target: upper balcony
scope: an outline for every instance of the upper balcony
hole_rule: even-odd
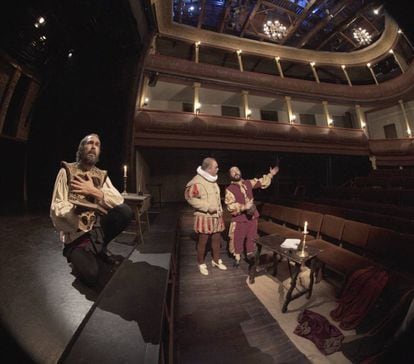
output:
[[[246,120],[238,118],[207,115],[203,114],[195,115],[193,113],[149,110],[138,110],[135,119],[135,129],[134,142],[136,146],[168,147],[177,148],[204,148],[242,150],[281,151],[307,153],[362,155],[369,155],[368,140],[363,130],[359,129],[335,128],[283,123],[259,120]]]

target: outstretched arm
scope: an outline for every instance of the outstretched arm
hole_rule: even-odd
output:
[[[270,186],[273,177],[279,172],[279,168],[276,166],[274,167],[270,167],[269,172],[269,173],[264,175],[260,178],[258,179],[254,179],[250,180],[251,184],[254,189],[260,188],[264,189]]]

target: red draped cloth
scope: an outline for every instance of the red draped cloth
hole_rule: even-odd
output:
[[[338,305],[330,314],[333,319],[340,322],[339,327],[345,330],[355,329],[368,312],[380,295],[388,281],[388,273],[377,267],[371,266],[356,271],[351,275],[341,296],[338,302]]]
[[[339,329],[332,325],[326,318],[319,314],[310,310],[305,309],[299,316],[298,319],[299,325],[295,328],[294,333],[307,339],[311,340],[324,355],[328,355],[340,350],[344,336]]]

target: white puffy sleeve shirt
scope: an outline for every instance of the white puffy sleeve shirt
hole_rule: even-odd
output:
[[[69,243],[86,232],[86,231],[78,231],[79,223],[79,217],[75,212],[74,205],[68,201],[68,188],[67,175],[65,169],[61,168],[58,174],[55,182],[50,210],[50,216],[54,226],[60,233],[60,240],[64,243]],[[98,203],[107,210],[123,203],[124,199],[117,189],[113,185],[108,176],[105,182],[101,189],[103,193],[103,198]]]

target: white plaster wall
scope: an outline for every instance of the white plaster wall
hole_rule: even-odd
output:
[[[210,115],[216,115],[221,116],[221,105],[213,105],[201,103],[202,105],[201,109],[201,113],[207,114]]]
[[[181,112],[182,110],[182,102],[169,101],[165,100],[151,100],[146,108],[151,109],[158,110],[173,111],[177,111]]]
[[[406,125],[402,111],[399,104],[394,106],[374,112],[366,114],[369,133],[370,139],[384,139],[385,137],[384,126],[390,124],[395,124],[398,138],[406,138],[407,136]],[[414,130],[414,101],[412,101],[404,104],[410,127],[413,132]]]
[[[326,118],[324,114],[317,114],[315,115],[316,125],[318,126],[322,126],[326,127],[327,125]]]
[[[288,123],[289,123],[289,120],[287,111],[279,110],[278,111],[278,116],[279,122]]]

